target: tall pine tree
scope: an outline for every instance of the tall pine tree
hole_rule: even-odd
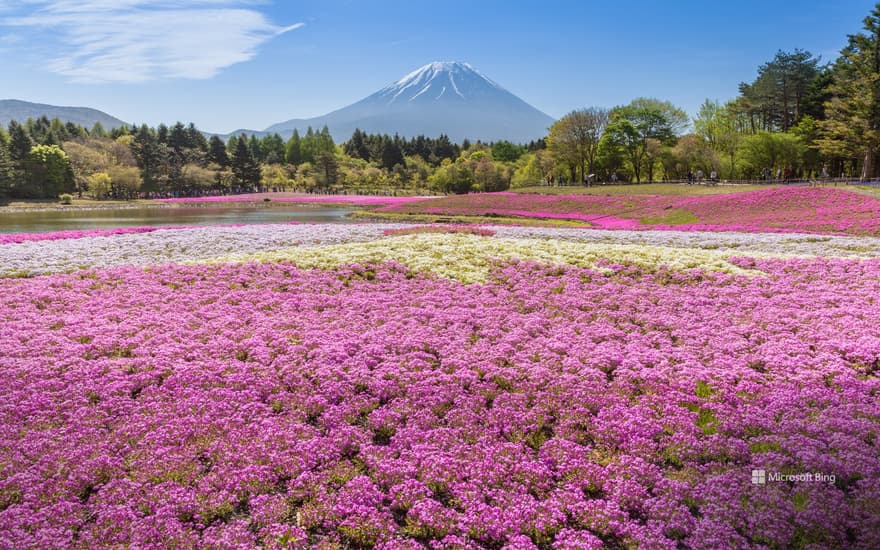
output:
[[[233,156],[231,163],[233,175],[237,184],[245,186],[258,186],[261,179],[261,171],[259,166],[253,156],[249,145],[247,136],[243,134],[237,141]]]
[[[0,199],[10,195],[17,177],[15,166],[9,152],[8,139],[0,128]]]
[[[297,129],[294,129],[291,137],[286,144],[286,160],[288,164],[298,165],[303,162],[301,139]]]
[[[10,139],[9,144],[9,152],[13,161],[21,165],[27,162],[31,149],[34,144],[24,127],[15,121],[11,121],[8,126]]]
[[[878,176],[877,156],[880,145],[880,4],[864,20],[864,32],[850,36],[848,44],[842,51],[833,69],[832,98],[825,104],[826,120],[818,122],[824,136],[817,141],[820,151],[824,154],[832,157],[858,159],[862,161],[861,178],[870,178]]]
[[[208,160],[218,165],[223,168],[229,167],[229,158],[226,145],[218,136],[212,136],[209,141],[208,146]]]

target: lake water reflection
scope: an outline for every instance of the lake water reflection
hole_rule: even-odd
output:
[[[340,222],[355,209],[345,207],[292,204],[262,205],[258,204],[244,205],[239,203],[232,205],[209,204],[194,206],[81,209],[34,211],[0,211],[0,233],[21,233],[143,226],[206,225],[276,223],[296,221],[303,222]]]

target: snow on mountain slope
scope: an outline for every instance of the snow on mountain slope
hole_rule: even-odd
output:
[[[375,94],[379,97],[388,98],[389,103],[400,101],[407,101],[411,102],[420,98],[424,101],[437,100],[466,100],[470,98],[491,95],[498,92],[510,93],[466,63],[450,62],[433,62],[414,71]]]

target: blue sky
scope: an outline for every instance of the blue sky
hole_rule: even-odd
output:
[[[850,34],[858,32],[875,2],[859,0],[742,0],[735,3],[706,0],[520,1],[323,0],[293,1],[225,0],[0,0],[0,98],[94,107],[132,123],[194,122],[203,130],[225,132],[240,128],[260,129],[286,119],[320,115],[359,100],[423,64],[440,60],[466,61],[509,90],[555,118],[579,107],[619,105],[641,95],[671,101],[693,115],[705,98],[724,100],[735,97],[739,81],[752,81],[759,65],[771,59],[777,50],[805,49],[832,61]]]

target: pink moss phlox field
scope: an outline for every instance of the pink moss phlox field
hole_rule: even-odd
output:
[[[695,224],[697,228],[709,228],[713,226],[733,229],[748,228],[752,231],[780,229],[797,232],[847,233],[880,236],[880,200],[874,197],[839,188],[819,187],[792,187],[733,194],[696,197],[682,197],[675,207],[687,210],[701,220],[701,224]]]
[[[168,229],[181,229],[188,226],[141,226],[139,227],[129,227],[106,229],[72,230],[67,230],[50,232],[32,233],[22,233],[0,234],[0,245],[5,244],[11,244],[32,241],[59,240],[64,239],[74,239],[90,237],[96,237],[149,232]]]
[[[610,272],[513,262],[498,265],[486,284],[468,285],[411,272],[397,264],[310,270],[268,263],[120,268],[0,282],[0,548],[122,547],[141,548],[251,547],[504,548],[880,548],[880,307],[880,261],[829,259],[752,260],[735,260],[767,275],[756,277],[607,265]],[[750,482],[753,471],[834,474],[835,482]]]
[[[607,218],[623,218],[627,212],[645,209],[648,205],[661,212],[665,206],[673,203],[674,197],[665,197],[645,195],[619,196],[575,195],[545,195],[499,192],[464,195],[457,195],[436,199],[430,199],[403,205],[393,205],[380,208],[378,212],[394,212],[467,215],[499,215],[555,218],[591,221]]]
[[[203,202],[263,202],[265,198],[275,202],[306,203],[347,204],[368,206],[373,205],[400,205],[425,200],[427,197],[411,196],[342,195],[310,195],[290,193],[255,193],[251,194],[199,197],[157,199],[157,202],[176,203]]]
[[[387,212],[459,215],[491,215],[583,220],[598,228],[615,229],[660,229],[716,231],[781,232],[848,234],[880,236],[880,199],[840,188],[821,188],[796,186],[737,193],[688,197],[684,196],[631,195],[623,196],[577,195],[542,195],[507,193],[476,194],[425,200],[416,203],[388,206],[378,210]],[[664,219],[674,212],[686,212],[700,221],[692,223],[664,224]]]

